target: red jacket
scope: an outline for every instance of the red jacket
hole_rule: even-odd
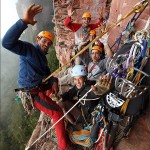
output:
[[[83,24],[75,23],[71,22],[71,17],[67,17],[64,23],[64,25],[70,29],[74,32],[76,32],[82,25]],[[99,21],[95,24],[89,24],[89,26],[91,30],[97,28],[103,21],[103,19],[99,19]]]

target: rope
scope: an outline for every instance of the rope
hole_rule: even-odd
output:
[[[98,100],[100,98],[96,98],[94,99],[83,99],[81,100],[87,101],[91,101]]]
[[[73,57],[69,60],[66,64],[59,68],[47,77],[48,78],[43,79],[42,83],[46,82],[49,78],[53,76],[64,68],[67,67],[68,64],[72,62],[72,61],[86,50],[94,43],[96,42],[94,41],[96,41],[108,32],[113,28],[116,26],[125,19],[135,12],[139,10],[144,6],[142,5],[137,5],[135,6],[134,6],[132,10],[127,14],[123,17],[121,18],[115,23],[106,28],[106,31],[105,31],[100,35],[96,37],[93,41],[86,46]],[[147,3],[149,2],[145,1],[146,4],[149,4]]]
[[[59,68],[51,74],[45,79],[41,82],[44,83],[51,77],[60,71],[64,68],[67,67],[68,64],[72,62],[75,58],[81,54],[88,48],[96,41],[100,38],[105,34],[108,32],[118,24],[132,14],[140,9],[141,9],[141,5],[138,5],[134,7],[133,10],[132,10],[127,14],[123,17],[121,18],[115,23],[109,26],[102,34],[98,36],[90,43],[86,46],[79,52],[66,63],[66,64]],[[60,121],[76,106],[88,93],[92,91],[92,89],[90,89],[84,96],[77,101],[78,102],[74,104],[60,119],[56,122],[46,131],[36,140],[29,146],[26,148],[24,149],[27,150],[29,149],[38,141],[48,132]]]
[[[111,50],[117,43],[117,47],[116,50],[118,50],[121,42],[122,37],[125,33],[128,29],[129,31],[129,27],[130,29],[135,23],[145,9],[147,7],[148,3],[149,2],[143,1],[140,2],[142,3],[138,4],[142,6],[141,7],[139,10],[140,11],[135,11],[135,13],[131,20],[129,21],[126,27],[122,32],[119,37],[114,43],[111,47]],[[137,13],[138,15],[136,18]],[[144,4],[142,5],[140,4]],[[135,6],[136,8],[136,5]]]
[[[29,146],[24,149],[27,150],[29,149],[38,141],[48,132],[58,123],[72,110],[83,98],[84,100],[84,98],[88,93],[92,91],[92,90],[91,88],[88,92],[87,90],[87,93],[83,95],[84,96],[80,98],[68,111],[56,122],[46,131],[37,139]],[[93,85],[95,86],[98,84]]]

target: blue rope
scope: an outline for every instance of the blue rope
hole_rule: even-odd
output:
[[[132,22],[133,24],[134,25],[137,20],[140,16],[147,6],[147,4],[142,11],[141,11],[137,17],[136,16],[138,13],[135,12],[134,16],[132,18],[128,23],[126,27],[120,35],[119,37],[110,48],[112,49],[118,42],[117,49],[116,47],[115,52],[118,50],[122,39],[123,33],[123,32],[127,31],[129,27],[131,24]],[[144,2],[145,1],[141,2],[144,3]],[[131,33],[130,32],[130,34],[131,34]],[[129,39],[128,40],[129,42]]]

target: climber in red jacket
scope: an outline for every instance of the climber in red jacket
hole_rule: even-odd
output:
[[[74,50],[76,54],[79,50],[78,51],[78,47],[82,42],[83,46],[85,44],[86,46],[86,43],[89,37],[89,34],[90,30],[97,28],[97,27],[103,23],[102,11],[101,10],[99,20],[98,22],[94,24],[90,24],[91,20],[91,14],[89,12],[85,12],[82,16],[82,23],[74,23],[71,21],[71,17],[73,14],[72,5],[69,5],[67,8],[68,13],[68,17],[66,19],[64,23],[64,25],[70,29],[74,32],[75,32],[75,43]]]
[[[98,22],[94,24],[90,24],[91,18],[91,14],[89,12],[85,12],[82,16],[82,24],[80,23],[75,23],[71,22],[71,17],[73,14],[72,7],[70,4],[67,8],[68,13],[68,17],[66,19],[64,23],[64,25],[70,29],[74,32],[75,32],[75,45],[78,45],[81,39],[80,38],[82,33],[84,36],[82,40],[85,41],[88,39],[90,30],[97,28],[97,27],[103,23],[102,13],[100,13],[99,21]]]

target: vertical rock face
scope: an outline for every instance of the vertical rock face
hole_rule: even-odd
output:
[[[71,30],[64,26],[64,24],[63,24],[67,16],[67,9],[68,3],[72,3],[73,5],[74,13],[72,17],[72,21],[74,22],[81,23],[82,19],[82,14],[87,11],[91,13],[92,19],[91,18],[91,23],[95,23],[98,21],[99,15],[98,13],[99,9],[103,7],[105,11],[106,6],[107,7],[106,12],[109,12],[109,8],[111,0],[67,0],[55,0],[54,3],[54,15],[53,22],[55,25],[55,29],[54,27],[56,38],[56,51],[57,57],[62,65],[66,63],[70,58],[70,55],[72,51],[72,49],[74,45],[74,34]]]

